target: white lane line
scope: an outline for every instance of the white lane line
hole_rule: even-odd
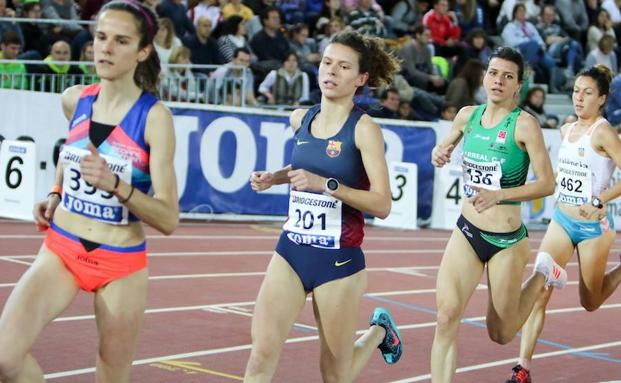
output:
[[[582,347],[537,354],[532,357],[535,359],[539,359],[559,356],[576,353],[594,350],[616,347],[621,345],[621,341],[597,344]],[[460,373],[473,371],[490,368],[502,365],[512,364],[516,364],[516,358],[514,357],[509,359],[499,360],[486,363],[463,367],[456,370],[456,373]],[[393,381],[390,383],[405,383],[425,381],[431,379],[431,374],[426,374]]]
[[[0,257],[0,260],[9,262],[16,263],[29,266],[33,263],[30,262],[22,261],[23,260],[16,259],[14,259],[18,257],[5,256],[4,257]]]
[[[218,354],[241,351],[250,350],[252,346],[251,344],[199,351],[156,357],[134,361],[132,365],[136,366],[171,360],[182,359],[186,359]],[[599,349],[620,346],[621,341],[617,342],[613,342],[588,346],[566,350],[562,350],[540,354],[536,354],[534,358],[543,358]],[[95,367],[58,372],[44,375],[46,379],[52,379],[94,373]],[[457,373],[477,370],[505,364],[515,363],[516,358],[512,358],[493,362],[465,367],[458,369]],[[299,337],[287,339],[285,343],[298,343],[318,340],[318,335],[313,336]],[[392,382],[390,383],[405,383],[426,380],[430,379],[430,374],[423,375]],[[421,324],[398,326],[400,330],[435,326],[435,321]],[[367,329],[357,330],[356,334],[360,335],[367,331]],[[467,318],[464,320],[476,320],[476,318]],[[600,308],[609,308],[603,306]],[[613,306],[621,306],[620,304]]]

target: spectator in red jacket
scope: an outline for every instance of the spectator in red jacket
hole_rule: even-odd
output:
[[[458,52],[457,45],[460,38],[461,32],[455,12],[449,10],[449,4],[448,0],[434,0],[433,9],[427,12],[423,18],[423,24],[429,28],[431,32],[431,39],[436,49],[436,54],[441,56],[448,57],[455,56]]]

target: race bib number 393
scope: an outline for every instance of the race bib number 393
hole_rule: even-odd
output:
[[[497,190],[501,188],[500,181],[502,174],[501,165],[499,161],[490,161],[488,162],[476,161],[469,158],[463,158],[462,167],[463,165],[464,179],[464,193],[467,198],[474,196],[476,192],[473,186],[491,190]]]
[[[81,173],[79,164],[82,157],[90,153],[90,151],[69,146],[65,146],[60,155],[60,161],[64,168],[63,177],[63,186],[62,207],[67,210],[105,223],[121,225],[128,223],[128,209],[110,192],[97,189],[84,180]],[[132,166],[130,162],[121,159],[100,154],[106,161],[110,169],[124,181],[131,184]]]
[[[287,233],[287,237],[292,241],[299,245],[308,245],[321,248],[337,249],[340,248],[341,225],[342,211],[342,202],[334,197],[318,194],[296,191],[292,190],[290,194],[288,219],[283,228]]]

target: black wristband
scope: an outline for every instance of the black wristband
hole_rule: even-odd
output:
[[[120,179],[119,175],[115,173],[114,175],[115,177],[115,182],[114,186],[112,190],[112,192],[115,192],[117,189],[120,183]]]
[[[62,199],[61,194],[58,192],[52,192],[48,193],[47,197],[49,198],[50,196],[54,196],[52,195],[58,196],[59,199]]]
[[[126,203],[132,196],[134,192],[135,188],[136,187],[132,186],[129,194],[126,199],[121,200],[120,198],[119,201],[121,203]]]

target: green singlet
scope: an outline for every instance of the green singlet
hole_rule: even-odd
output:
[[[481,126],[481,119],[487,105],[483,104],[477,107],[472,114],[464,131],[464,140],[462,158],[462,163],[464,174],[464,192],[467,198],[476,194],[472,186],[493,190],[516,187],[523,185],[527,177],[530,161],[528,154],[518,146],[514,138],[516,123],[521,112],[521,108],[517,107],[506,116],[502,121],[492,128],[485,128]],[[520,204],[520,202],[508,201],[501,201],[500,204]]]

